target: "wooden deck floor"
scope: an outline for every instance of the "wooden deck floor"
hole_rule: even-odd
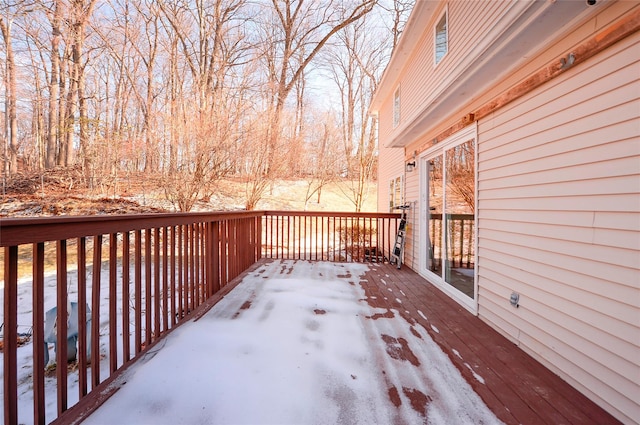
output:
[[[363,275],[357,276],[347,273],[337,276],[354,287],[361,286],[366,297],[355,302],[368,304],[366,316],[362,318],[374,371],[384,385],[379,389],[385,402],[371,406],[375,409],[392,409],[383,411],[386,418],[378,423],[403,424],[417,423],[406,415],[407,408],[416,412],[424,412],[430,402],[436,403],[439,398],[425,389],[439,387],[428,381],[437,365],[426,361],[419,362],[412,350],[418,355],[423,347],[414,344],[433,346],[433,342],[425,340],[427,332],[497,418],[507,424],[581,424],[618,424],[618,421],[479,319],[468,312],[415,272],[405,267],[399,270],[389,264],[371,264]],[[241,275],[198,310],[194,316],[194,321],[213,316],[234,318],[253,309],[259,314],[262,310],[257,306],[256,291],[245,286],[234,289],[244,278],[277,279],[285,275],[300,276],[295,272],[297,261],[263,260]],[[131,395],[144,391],[130,382],[119,391],[129,390],[120,400],[132,400]],[[233,303],[220,310],[222,303],[215,305],[228,294],[232,295]],[[361,418],[347,415],[339,423],[363,423]],[[313,310],[310,317],[324,317],[325,310]],[[353,403],[336,394],[338,404]],[[100,423],[100,415],[93,421],[89,418],[88,423]],[[115,408],[128,415],[127,408]],[[210,392],[193,395],[209,397]],[[250,407],[238,402],[243,409]],[[425,415],[423,423],[430,423]],[[463,423],[476,423],[468,419]],[[104,405],[107,410],[115,407]],[[201,364],[196,370],[204,370]],[[441,420],[437,423],[453,423]],[[452,379],[450,374],[443,379]],[[347,412],[351,406],[344,406]]]
[[[420,323],[448,356],[465,378],[499,419],[509,424],[618,424],[617,420],[482,321],[465,310],[434,286],[406,266],[399,271],[392,265],[374,265],[360,282],[373,306],[400,311],[407,321]],[[389,292],[406,294],[401,303],[393,296],[384,296]],[[484,384],[474,377],[474,372],[482,377]]]

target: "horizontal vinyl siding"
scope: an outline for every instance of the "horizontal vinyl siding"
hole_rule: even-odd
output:
[[[507,2],[485,1],[469,1],[465,2],[448,2],[448,33],[449,41],[448,52],[436,67],[434,60],[434,28],[437,21],[441,16],[445,6],[436,13],[433,21],[428,24],[424,32],[424,36],[407,62],[406,67],[401,78],[401,125],[414,119],[424,104],[436,94],[440,94],[440,86],[451,78],[457,65],[465,59],[477,44],[476,35],[487,33],[499,18],[512,6]]]
[[[640,33],[632,36],[479,122],[478,171],[478,243],[479,315],[569,382],[624,421],[632,422],[640,418],[640,57]],[[514,291],[520,293],[520,307],[516,309],[509,305],[509,296]]]
[[[378,127],[378,139],[380,151],[386,145],[391,136],[393,129],[393,92],[390,97],[385,100],[379,112]],[[382,159],[382,153],[381,156]]]
[[[607,367],[609,362],[613,362],[619,368],[624,369],[629,367],[628,361],[610,357],[611,346],[593,345],[603,334],[588,330],[585,338],[573,337],[574,331],[557,325],[565,320],[571,320],[571,316],[563,315],[559,310],[550,308],[545,304],[532,303],[525,308],[521,306],[518,318],[506,322],[502,316],[493,313],[502,306],[489,299],[482,304],[486,309],[483,318],[493,324],[501,324],[515,332],[534,316],[537,321],[541,323],[541,327],[533,328],[531,332],[519,334],[517,342],[528,351],[536,353],[542,364],[559,373],[570,384],[581,389],[584,394],[593,399],[616,399],[618,409],[629,411],[635,409],[634,396],[637,386],[634,375],[620,377],[616,372]],[[586,387],[576,378],[585,374],[593,374],[602,378],[598,385]],[[558,363],[565,365],[560,373],[557,367]],[[590,364],[596,365],[589,369],[582,367]],[[634,423],[627,418],[626,423]],[[628,395],[621,398],[620,393]],[[546,341],[543,345],[540,340]]]
[[[377,196],[378,212],[389,212],[389,186],[390,180],[402,175],[404,172],[403,162],[404,163],[404,148],[388,148],[380,147],[379,152],[378,175],[378,187]]]
[[[404,262],[411,268],[415,270],[419,269],[418,257],[419,253],[418,241],[419,231],[418,225],[419,211],[418,209],[420,173],[419,167],[420,161],[416,160],[417,167],[410,173],[406,173],[406,183],[405,201],[411,204],[411,208],[408,212],[409,225],[407,231],[404,255]]]

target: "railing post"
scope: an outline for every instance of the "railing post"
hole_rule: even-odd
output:
[[[168,227],[163,227],[162,230],[162,311],[162,328],[159,332],[164,332],[169,329],[168,316],[169,307],[168,306],[168,274],[169,270],[168,257],[169,233]]]
[[[205,264],[204,273],[205,299],[208,299],[212,294],[211,276],[212,256],[212,223],[208,220],[205,224],[205,258],[204,262]]]
[[[4,292],[4,349],[3,353],[4,373],[4,418],[5,424],[14,424],[18,422],[17,383],[17,291],[18,269],[18,246],[5,247],[4,253],[5,263],[4,277],[5,281]]]
[[[117,234],[111,232],[109,239],[109,311],[108,315],[109,323],[109,361],[110,373],[113,374],[117,369],[117,322],[116,318],[117,314]]]
[[[128,231],[122,233],[123,242],[122,249],[122,267],[123,271],[122,278],[122,317],[123,339],[123,362],[126,363],[130,360],[130,326],[129,322],[130,318],[129,312],[130,288],[130,235]]]
[[[56,369],[58,396],[58,416],[67,410],[67,328],[68,318],[67,303],[67,248],[66,240],[61,240],[57,242],[57,315],[56,321],[57,327],[56,359]]]
[[[44,351],[46,348],[44,341],[44,325],[45,321],[44,310],[44,243],[34,243],[32,248],[33,256],[33,262],[32,273],[33,281],[32,285],[33,325],[33,377],[34,399],[34,423],[43,425],[46,421],[45,404],[44,370],[45,366],[44,361]]]
[[[220,287],[224,287],[228,282],[228,244],[228,221],[220,221],[220,256],[219,254],[220,261]]]
[[[200,277],[200,261],[201,245],[200,241],[201,233],[201,228],[200,223],[194,223],[193,225],[193,235],[192,233],[193,247],[192,256],[194,260],[192,270],[192,291],[193,305],[192,310],[195,310],[200,303],[200,286],[201,282]]]
[[[183,286],[183,282],[184,256],[184,251],[183,247],[184,245],[183,226],[178,224],[177,229],[177,239],[178,261],[178,266],[176,272],[178,280],[177,290],[174,294],[177,299],[177,312],[178,316],[177,321],[180,321],[184,314]]]
[[[150,228],[146,228],[144,235],[144,244],[145,276],[145,287],[144,291],[145,309],[145,347],[148,347],[152,341],[152,317],[151,312],[152,304],[152,296],[151,292],[152,284],[152,258],[151,237],[152,233]]]
[[[263,229],[262,224],[263,216],[254,218],[254,240],[256,252],[254,257],[255,261],[256,261],[262,258],[262,243],[263,245],[262,233]]]
[[[135,275],[134,289],[135,293],[134,310],[134,324],[135,340],[134,353],[136,356],[140,353],[142,346],[142,285],[142,234],[141,230],[136,230],[134,239],[135,247],[135,255],[134,259]]]
[[[213,258],[212,265],[212,272],[213,294],[219,291],[221,286],[220,283],[220,222],[217,221],[212,223],[212,254]]]
[[[190,300],[189,305],[189,310],[190,314],[197,306],[196,294],[197,274],[196,264],[196,257],[197,253],[196,248],[197,228],[196,224],[193,223],[188,226],[189,228],[189,251],[190,263],[188,283],[189,283],[189,291],[188,296]]]
[[[88,342],[87,335],[91,330],[87,328],[87,293],[86,270],[86,237],[81,237],[77,239],[77,261],[78,265],[77,269],[78,291],[78,355],[79,389],[79,399],[83,398],[88,393],[87,370],[87,366],[88,362],[87,355]]]
[[[92,312],[91,335],[91,372],[92,390],[96,388],[100,382],[100,343],[99,339],[100,321],[100,295],[101,273],[101,262],[102,240],[102,235],[94,236],[92,275],[92,303],[91,308]]]
[[[152,335],[154,340],[159,337],[161,330],[161,315],[160,308],[161,304],[160,293],[160,250],[161,245],[160,238],[160,231],[159,227],[155,227],[153,233],[153,259],[154,265],[153,288],[153,331]],[[148,311],[146,315],[150,315]]]

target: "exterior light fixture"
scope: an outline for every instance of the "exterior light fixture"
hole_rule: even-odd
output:
[[[416,161],[415,160],[411,162],[407,162],[405,166],[406,172],[411,172],[415,169],[416,165]]]

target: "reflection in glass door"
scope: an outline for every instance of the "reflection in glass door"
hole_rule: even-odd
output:
[[[471,138],[455,144],[446,144],[443,148],[432,153],[428,160],[426,189],[427,197],[428,234],[427,236],[428,252],[427,269],[441,278],[444,283],[472,299],[474,298],[475,240],[475,139]]]
[[[428,233],[427,237],[428,241],[428,270],[440,276],[442,275],[442,175],[443,177],[442,168],[442,154],[429,160],[428,165],[428,180],[427,184],[428,196],[428,206],[427,210],[428,218]]]
[[[473,230],[475,203],[475,163],[474,140],[470,140],[455,146],[445,151],[445,181],[444,235],[446,256],[444,275],[444,281],[471,298],[474,298],[474,228]]]

